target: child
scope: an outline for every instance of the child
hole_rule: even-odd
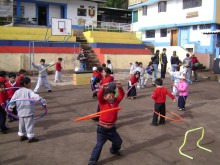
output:
[[[39,73],[38,81],[36,86],[34,90],[35,93],[38,93],[39,89],[42,85],[46,88],[48,92],[51,92],[51,88],[48,82],[47,77],[48,76],[47,69],[43,71],[44,72]],[[49,66],[51,64],[45,64],[45,60],[43,59],[40,60],[40,65],[35,65],[37,64],[32,63],[33,67],[39,70],[40,71]]]
[[[9,109],[14,105],[16,104],[17,109],[18,113],[19,121],[19,130],[18,134],[20,137],[20,141],[23,141],[28,139],[28,143],[31,143],[39,141],[39,139],[35,138],[34,135],[34,103],[32,103],[28,101],[17,101],[16,103],[11,103],[9,107]],[[19,99],[32,99],[39,100],[45,103],[45,99],[44,101],[39,95],[34,93],[30,88],[31,88],[31,79],[27,77],[22,77],[20,81],[21,88],[15,92],[15,93],[11,99],[11,101]]]
[[[171,71],[173,70],[169,70],[170,75],[173,77],[174,85],[177,85],[179,82],[179,78],[181,74],[180,69],[180,67],[178,66],[176,67],[174,72]],[[173,85],[173,90],[172,94],[175,96],[177,96],[178,92],[176,87],[174,86]]]
[[[166,112],[165,101],[166,103],[166,95],[168,95],[175,103],[175,98],[166,88],[162,86],[163,84],[163,83],[162,79],[157,78],[155,81],[156,87],[154,90],[154,92],[152,96],[152,100],[153,98],[155,102],[154,108],[154,112],[155,110],[156,112],[161,114],[161,115],[165,116]],[[153,115],[152,125],[151,123],[152,126],[157,126],[158,124],[158,116],[155,112]],[[160,115],[160,119],[159,124],[165,124],[165,118],[161,116]]]
[[[188,85],[185,80],[185,76],[184,75],[180,75],[182,76],[179,76],[179,80],[180,82],[173,86],[176,87],[178,89],[179,93],[178,102],[178,106],[180,111],[184,111],[185,109],[186,100],[188,95]]]
[[[8,96],[8,101],[10,101],[14,94],[17,89],[18,91],[18,88],[13,88],[11,87],[19,87],[19,84],[17,84],[16,79],[16,73],[12,72],[10,72],[8,73],[9,81],[5,83],[6,88],[11,88],[12,88],[12,89],[9,89],[6,91]],[[7,122],[12,122],[16,120],[17,119],[13,117],[9,115],[8,114],[9,121]],[[15,106],[13,109],[13,112],[11,112],[15,115],[17,115],[17,111]]]
[[[154,87],[154,78],[153,73],[154,71],[153,62],[149,62],[149,63],[146,69],[147,73],[147,76],[144,83],[144,86],[146,86],[148,80],[151,80]]]
[[[56,83],[59,82],[57,81],[62,82],[61,73],[62,75],[61,69],[62,71],[61,61],[62,63],[62,58],[58,58],[58,61],[56,63],[56,67],[55,78],[54,82]]]
[[[107,60],[107,69],[108,67],[111,71],[111,74],[113,74],[113,67],[110,60]]]
[[[110,152],[113,154],[117,154],[121,147],[122,141],[122,140],[119,134],[117,133],[115,123],[117,121],[118,111],[109,111],[111,112],[107,112],[100,115],[100,119],[99,123],[97,127],[97,143],[94,148],[91,155],[88,165],[97,165],[97,162],[100,156],[102,149],[103,146],[108,139],[112,142],[112,147],[111,145]],[[118,107],[120,103],[124,96],[124,92],[121,83],[117,83],[116,85],[118,89],[118,93],[119,93],[118,97],[114,97],[115,93],[115,91],[104,86],[99,92],[98,95],[98,99],[100,106],[100,111],[103,111],[109,109]]]
[[[136,88],[134,84],[136,84],[139,80],[140,76],[140,72],[138,71],[136,71],[134,75],[131,76],[129,81],[128,84],[128,90],[129,90],[127,94],[127,98],[130,99],[135,99],[137,95],[136,92]]]
[[[102,78],[102,73],[103,69],[100,67],[96,68],[98,67],[93,67],[92,70],[93,68],[93,72],[91,78],[91,89],[93,93],[93,98],[96,97],[97,97],[97,90],[96,92],[97,86],[96,88],[97,84],[98,83],[99,83]]]
[[[7,92],[4,90],[5,86],[6,85],[2,82],[0,82],[0,130],[2,134],[6,134],[8,129],[5,125],[6,121],[6,113],[5,109],[6,105],[6,102],[8,98],[7,96]]]
[[[18,78],[17,78],[16,82],[20,87],[20,81],[22,77],[26,74],[26,70],[22,69],[20,69],[19,72]]]
[[[134,73],[138,71],[139,73],[140,71],[140,76],[138,85],[137,86],[138,89],[143,89],[144,87],[144,78],[145,68],[143,66],[142,62],[140,62],[139,61],[138,66],[135,70]]]
[[[0,82],[6,83],[7,81],[6,76],[6,72],[4,71],[0,71]]]

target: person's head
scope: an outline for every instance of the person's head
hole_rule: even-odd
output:
[[[0,92],[4,91],[5,85],[3,82],[0,82]]]
[[[191,57],[195,57],[195,54],[192,54]]]
[[[84,53],[84,49],[82,49],[81,48],[80,53]]]
[[[137,70],[134,74],[135,77],[138,78],[140,77],[140,72],[138,71]]]
[[[105,69],[106,68],[106,64],[104,62],[102,65],[103,69]]]
[[[107,64],[111,64],[111,61],[109,60],[107,60]]]
[[[6,71],[0,71],[0,77],[6,77]]]
[[[58,62],[62,62],[63,59],[62,58],[58,58]]]
[[[114,82],[109,82],[107,86],[108,89],[115,91],[116,89],[116,83]]]
[[[104,99],[110,103],[110,104],[114,103],[114,100],[115,90],[112,90],[108,88],[104,90]]]
[[[155,81],[156,86],[162,86],[163,84],[163,80],[159,78],[158,77]]]
[[[26,70],[22,69],[19,70],[19,75],[22,75],[20,74],[24,75],[26,72]]]
[[[175,69],[176,71],[180,71],[180,67],[178,66],[176,66]]]
[[[12,83],[14,83],[16,79],[16,73],[12,72],[10,72],[8,73],[9,81]]]
[[[181,81],[185,81],[186,79],[184,74],[181,74],[179,77],[180,82]]]
[[[156,52],[158,55],[160,51],[158,50],[156,50]]]
[[[151,66],[153,65],[153,62],[151,60],[148,65]]]
[[[111,74],[111,69],[107,68],[105,68],[102,73],[104,78],[105,76],[106,78],[106,76]]]
[[[173,51],[173,56],[176,56],[176,51]]]
[[[40,62],[41,65],[44,65],[45,63],[45,59],[41,59]]]
[[[137,61],[136,60],[135,65],[138,66],[139,62]]]
[[[188,53],[187,52],[186,57],[190,57],[190,54]]]
[[[103,68],[101,67],[97,67],[97,71],[99,72],[103,72]]]
[[[142,67],[143,65],[142,61],[141,63],[140,61],[138,64],[139,67]]]
[[[92,69],[93,71],[97,71],[97,67],[95,65]]]
[[[31,87],[31,79],[28,77],[22,77],[20,81],[20,82],[21,87],[24,87],[30,89]]]
[[[166,48],[163,48],[162,51],[165,52],[166,52]]]

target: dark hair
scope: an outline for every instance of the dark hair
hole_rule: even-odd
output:
[[[16,78],[16,73],[14,72],[9,72],[8,75],[9,78],[13,78],[12,77]]]
[[[103,70],[103,68],[101,67],[97,67],[97,71],[100,72],[104,71]]]
[[[23,85],[30,83],[31,81],[32,80],[28,77],[22,77],[20,81],[20,85],[23,87],[25,86]]]
[[[139,62],[138,65],[139,66],[143,64],[142,62]]]
[[[5,77],[6,75],[6,71],[0,71],[0,77]]]
[[[58,58],[58,61],[62,61],[63,59],[62,58]]]
[[[105,74],[111,74],[111,69],[107,68],[106,67],[104,71],[107,73]]]
[[[190,57],[190,54],[188,53],[187,52],[186,57]]]
[[[5,83],[1,82],[0,83],[0,87],[3,85],[5,88]]]
[[[163,48],[163,51],[167,50],[165,49],[167,48]]]
[[[112,62],[109,60],[107,60],[107,63],[110,64]]]
[[[140,77],[140,73],[141,72],[137,71],[133,74],[136,75],[138,74]]]
[[[19,70],[19,74],[23,74],[27,72],[25,71],[27,70],[21,69]]]
[[[148,65],[149,65],[149,66],[153,64],[153,62],[151,60]]]
[[[137,61],[134,63],[137,65],[140,63]]]
[[[155,84],[159,86],[162,86],[163,84],[163,80],[159,78],[158,77],[155,81]]]
[[[110,93],[116,94],[114,93],[117,93],[113,90],[108,88],[104,90],[104,96]]]
[[[178,65],[175,69],[178,71],[180,71],[180,67]]]
[[[159,53],[161,51],[157,50],[156,49],[156,53]]]
[[[45,64],[45,59],[41,59],[40,62],[44,62]]]
[[[103,62],[102,67],[105,68],[106,66],[105,62],[104,64]]]

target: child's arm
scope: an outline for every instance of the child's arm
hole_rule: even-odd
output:
[[[155,91],[156,90],[155,88],[152,96],[151,96],[153,100],[154,98],[154,101],[157,97],[157,95]]]
[[[116,86],[118,89],[118,94],[119,94],[116,100],[117,103],[119,104],[123,98],[125,94],[121,84],[119,81],[117,84],[116,82]]]
[[[33,62],[32,65],[32,66],[37,69],[40,70],[39,65],[34,64]]]
[[[166,89],[166,94],[173,100],[176,98]]]
[[[106,87],[106,85],[102,85],[104,86],[99,90],[98,95],[98,100],[99,104],[101,104],[105,102],[104,97],[104,90]]]
[[[29,95],[31,99],[34,99],[40,101],[45,105],[46,105],[46,100],[41,97],[37,94],[30,90]]]

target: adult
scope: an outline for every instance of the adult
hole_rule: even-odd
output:
[[[86,71],[86,66],[87,56],[85,54],[83,49],[82,48],[77,58],[78,61],[79,59],[80,63],[80,71]]]
[[[187,79],[191,81],[192,71],[192,61],[190,57],[190,55],[188,52],[186,55],[186,59],[185,57],[183,61],[184,74],[185,74]]]
[[[171,71],[174,72],[176,71],[176,69],[180,62],[179,58],[176,53],[176,51],[173,51],[173,53],[170,60],[171,64]],[[174,81],[174,76],[171,76],[171,80]]]
[[[198,82],[198,77],[197,70],[199,66],[199,62],[196,56],[194,55],[196,54],[192,54],[190,58],[192,62],[192,70],[194,78],[194,81]]]
[[[166,52],[166,48],[163,48],[161,55],[160,53],[160,57],[159,60],[160,58],[161,68],[161,79],[165,79],[167,64],[168,62]]]
[[[154,74],[154,79],[158,78],[157,77],[158,68],[159,62],[159,55],[160,51],[158,50],[156,50],[156,52],[152,58],[151,57],[152,64],[153,62]]]

